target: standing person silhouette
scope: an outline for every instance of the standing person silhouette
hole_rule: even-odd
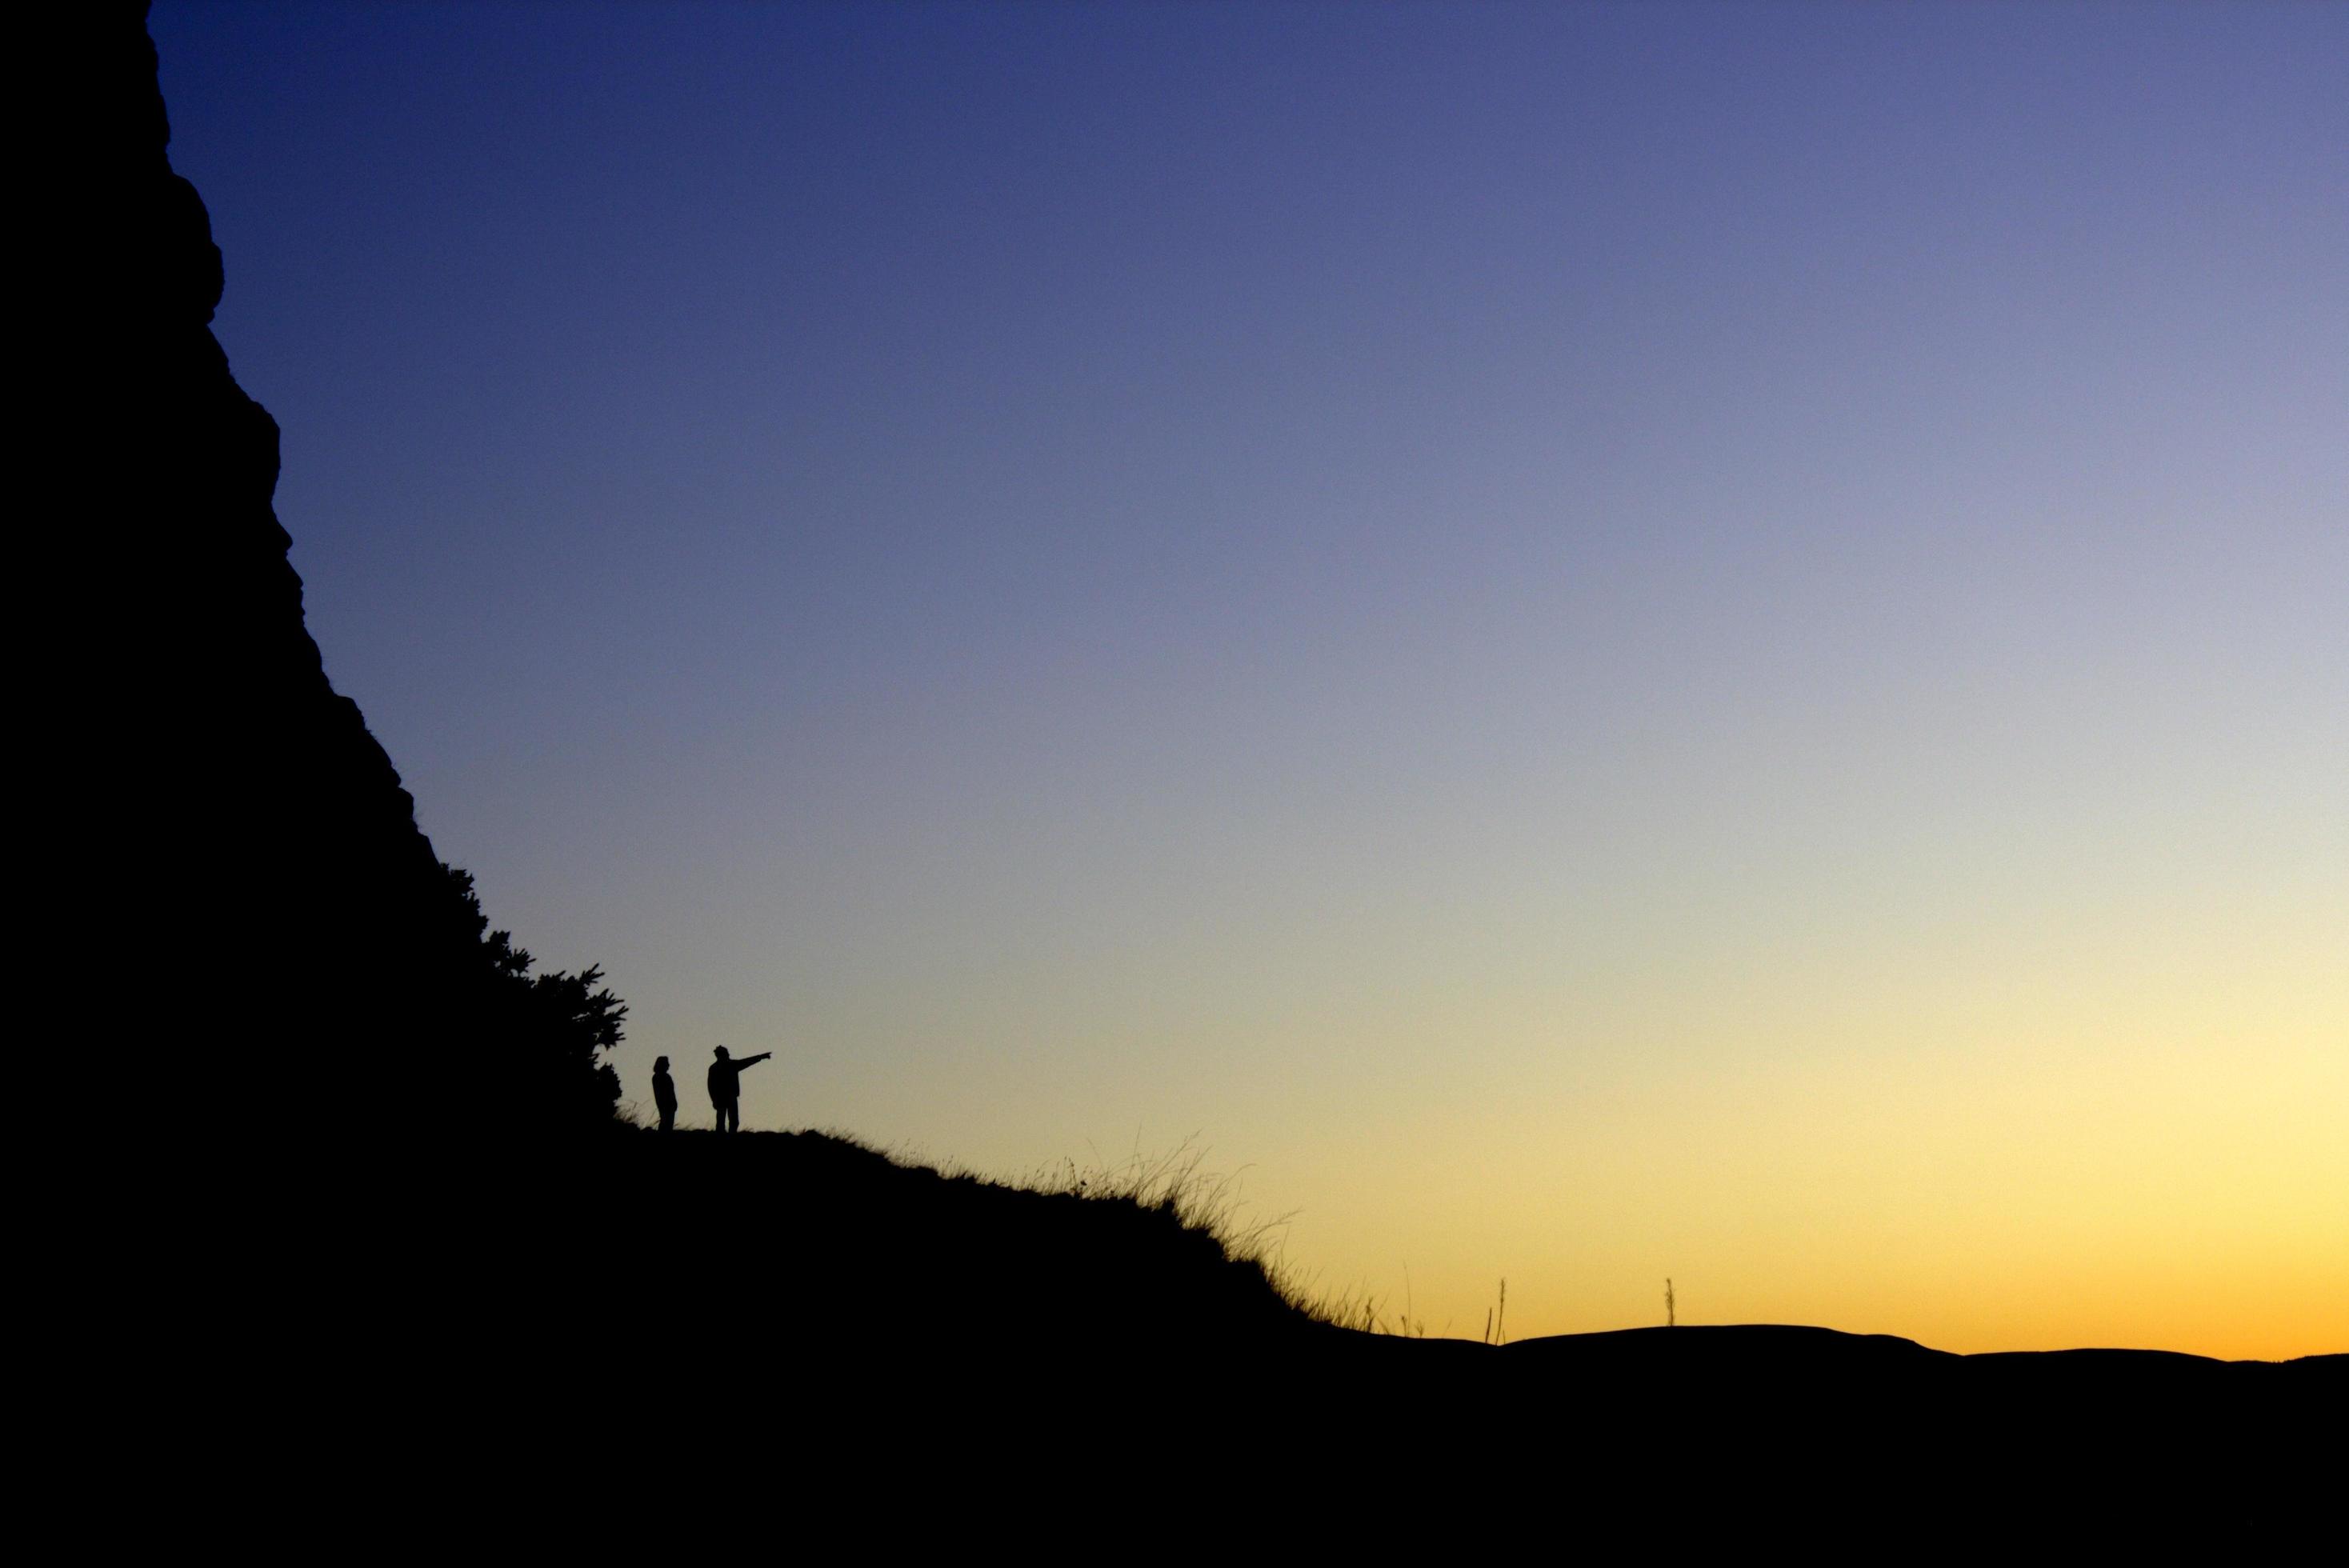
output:
[[[653,1069],[652,1081],[655,1102],[659,1115],[659,1130],[666,1132],[673,1130],[678,1102],[674,1083],[669,1072],[669,1058],[665,1055],[657,1057]]]
[[[717,1118],[717,1131],[739,1131],[739,1075],[741,1070],[771,1057],[772,1053],[763,1052],[738,1060],[730,1059],[726,1047],[715,1047],[715,1059],[709,1070],[708,1086]]]

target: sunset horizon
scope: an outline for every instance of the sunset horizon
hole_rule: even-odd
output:
[[[1194,1157],[1309,1295],[1372,1305],[1382,1331],[1479,1340],[1506,1289],[1509,1341],[1663,1325],[1808,1325],[1964,1354],[2113,1347],[2268,1362],[2349,1352],[2349,8],[2304,5],[331,5],[160,2],[150,12],[174,171],[201,193],[227,280],[211,331],[279,433],[275,503],[325,674],[390,757],[423,834],[543,974],[601,971],[619,1115],[655,1140],[657,1058],[694,1134],[737,1089],[745,1130],[835,1130],[900,1158],[999,1179]],[[511,1091],[507,1072],[418,1034],[348,1113],[456,1126]]]

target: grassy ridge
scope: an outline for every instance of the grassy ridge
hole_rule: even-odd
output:
[[[1229,1185],[1206,1177],[1189,1155],[1091,1171],[1070,1165],[1013,1182],[900,1161],[845,1136],[823,1132],[717,1134],[626,1132],[584,1150],[597,1206],[572,1257],[588,1263],[595,1293],[686,1345],[730,1331],[819,1345],[868,1363],[883,1381],[1025,1377],[1057,1381],[1112,1367],[1153,1383],[1294,1348],[1302,1339],[1339,1333],[1287,1276],[1271,1246],[1274,1226],[1241,1224]],[[616,1252],[631,1264],[614,1277],[605,1264]]]
[[[1278,1257],[1279,1219],[1247,1220],[1230,1182],[1206,1173],[1194,1150],[1087,1170],[1067,1161],[1011,1181],[899,1160],[839,1132],[670,1133],[626,1129],[582,1147],[575,1202],[542,1227],[541,1272],[585,1266],[599,1297],[688,1336],[736,1322],[945,1375],[1018,1363],[1033,1372],[1128,1366],[1143,1376],[1273,1358],[1291,1375],[1327,1366],[1448,1387],[1571,1380],[1583,1388],[1800,1385],[1857,1397],[2037,1384],[2126,1387],[2226,1372],[2235,1364],[2135,1351],[1959,1357],[1894,1337],[1768,1326],[1620,1331],[1531,1340],[1497,1347],[1382,1332],[1402,1326],[1361,1296],[1318,1297]],[[2337,1358],[2313,1358],[2308,1368],[2338,1375]]]
[[[1609,1491],[1602,1506],[1658,1506],[1681,1474],[1799,1495],[1821,1475],[1976,1476],[2053,1466],[2080,1482],[2119,1478],[2235,1434],[2281,1432],[2349,1390],[2349,1357],[2271,1367],[2124,1352],[1961,1357],[1893,1337],[1785,1326],[1654,1328],[1486,1345],[1366,1332],[1301,1293],[1270,1248],[1274,1226],[1242,1222],[1230,1193],[1185,1156],[1092,1172],[1064,1165],[1014,1182],[902,1161],[847,1138],[825,1133],[659,1134],[626,1129],[556,1158],[517,1161],[518,1182],[460,1231],[471,1254],[433,1260],[431,1294],[456,1307],[433,1357],[438,1380],[495,1395],[486,1407],[542,1444],[585,1443],[604,1456],[657,1433],[648,1484],[692,1487],[715,1455],[786,1472],[864,1517],[891,1510],[907,1484],[1006,1497],[1085,1476],[1079,1511],[1100,1513],[1165,1469],[1250,1469],[1300,1485],[1362,1488],[1398,1445],[1538,1484],[1567,1472]]]

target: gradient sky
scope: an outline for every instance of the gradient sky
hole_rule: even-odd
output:
[[[178,167],[207,199],[229,276],[217,329],[242,382],[285,427],[279,500],[329,672],[394,755],[441,856],[476,872],[491,915],[552,965],[602,964],[634,1011],[617,1061],[633,1100],[668,1053],[695,1120],[710,1046],[779,1053],[745,1078],[749,1123],[823,1126],[1002,1173],[1202,1142],[1315,1277],[1473,1336],[1505,1275],[1514,1336],[1658,1322],[1669,1274],[1687,1321],[1805,1321],[1969,1350],[2116,1343],[2252,1357],[2349,1348],[2349,6],[293,6],[163,3],[153,13]],[[460,1112],[463,1068],[419,1049],[409,1094]]]

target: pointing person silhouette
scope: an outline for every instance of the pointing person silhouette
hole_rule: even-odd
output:
[[[653,1069],[652,1081],[655,1102],[659,1115],[659,1130],[666,1132],[673,1129],[678,1105],[677,1092],[669,1070],[669,1058],[665,1055],[657,1057]]]
[[[708,1086],[717,1118],[717,1131],[739,1131],[739,1075],[741,1070],[771,1057],[772,1053],[763,1052],[738,1060],[730,1059],[726,1047],[715,1047],[715,1058],[709,1070]]]

